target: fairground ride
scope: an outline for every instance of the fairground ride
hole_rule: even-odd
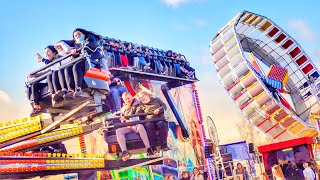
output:
[[[242,112],[244,117],[254,126],[274,140],[281,141],[302,137],[314,137],[318,134],[316,126],[311,120],[313,114],[319,114],[320,108],[319,97],[319,70],[295,39],[274,22],[266,17],[247,11],[243,11],[238,14],[219,31],[210,43],[210,50],[217,73],[221,83],[224,87],[237,106]]]
[[[50,97],[45,86],[41,91],[41,104],[47,113],[33,117],[29,117],[5,122],[0,124],[0,179],[23,178],[71,173],[79,173],[79,179],[91,179],[87,177],[80,177],[85,173],[98,171],[97,176],[102,178],[125,179],[143,178],[150,179],[163,179],[168,173],[178,177],[181,171],[192,171],[193,166],[206,166],[203,147],[204,137],[202,118],[199,102],[198,93],[193,83],[199,81],[195,78],[177,77],[177,69],[179,61],[172,57],[168,57],[163,51],[149,47],[152,61],[160,61],[162,70],[166,73],[152,72],[138,65],[136,69],[119,67],[114,66],[116,58],[127,58],[128,54],[138,57],[145,57],[143,51],[135,52],[111,46],[108,41],[121,41],[105,37],[100,43],[100,47],[90,52],[100,54],[96,60],[92,62],[92,56],[84,48],[80,56],[72,60],[65,66],[70,65],[82,60],[86,61],[86,71],[84,79],[84,97],[65,101],[58,107],[52,106]],[[110,117],[109,109],[104,107],[103,100],[108,96],[109,90],[108,82],[110,79],[109,72],[116,77],[121,76],[125,86],[132,95],[136,94],[137,88],[141,85],[151,90],[168,105],[168,109],[165,113],[169,134],[167,138],[159,141],[167,141],[170,150],[165,152],[160,147],[153,147],[160,155],[156,157],[146,157],[140,137],[133,133],[127,135],[127,141],[128,151],[135,155],[127,161],[122,161],[119,157],[121,153],[115,137],[115,130],[121,127],[134,125],[146,122],[144,120],[115,124],[118,118]],[[27,88],[47,78],[48,73],[27,82]],[[70,56],[59,59],[31,73],[35,74],[64,60]],[[66,151],[51,147],[58,143],[65,145]],[[153,119],[154,122],[165,119]]]

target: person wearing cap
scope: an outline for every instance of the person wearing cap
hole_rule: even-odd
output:
[[[49,90],[50,93],[54,94],[53,82],[54,83],[56,83],[52,81],[54,74],[55,73],[51,73],[51,74],[47,76],[47,82],[37,82],[32,84],[30,88],[30,95],[29,97],[31,101],[32,99],[33,105],[33,110],[30,116],[34,116],[42,112],[42,109],[39,103],[41,89],[47,86],[48,86]],[[43,58],[38,52],[36,55],[36,59],[40,62],[47,64],[59,58],[59,57],[56,50],[53,45],[48,45],[44,50],[46,58]],[[52,70],[51,68],[40,72],[34,75],[29,75],[29,77],[38,77]],[[54,96],[51,97],[54,99]]]

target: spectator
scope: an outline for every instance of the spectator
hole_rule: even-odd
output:
[[[175,180],[174,176],[170,174],[166,176],[165,179],[166,180]]]
[[[287,169],[286,170],[286,174],[285,172],[286,176],[285,174],[286,179],[293,180],[304,180],[304,176],[302,170],[298,168],[296,164],[294,163],[289,163],[291,164],[287,163],[289,164]]]
[[[140,91],[137,95],[142,104],[139,108],[138,113],[153,113],[152,115],[148,115],[147,114],[146,119],[159,118],[163,118],[164,120],[159,121],[155,122],[148,122],[144,124],[146,131],[147,129],[148,137],[152,138],[156,137],[155,133],[156,129],[159,130],[159,135],[157,138],[161,140],[162,141],[161,148],[164,151],[170,150],[169,149],[167,145],[167,139],[168,131],[167,122],[165,121],[164,113],[167,108],[165,103],[159,98],[154,97],[154,95],[149,91],[143,90],[145,91]]]
[[[190,177],[188,172],[184,171],[183,171],[181,176],[183,177],[179,180],[190,180]]]
[[[282,159],[278,159],[278,162],[285,177],[286,177],[286,170],[288,166],[288,161],[286,161]]]
[[[221,179],[224,179],[225,177],[225,171],[223,170],[221,165],[218,165],[219,170],[218,168],[219,177],[217,178]]]
[[[314,159],[311,158],[310,161],[310,167],[314,172],[316,176],[316,179],[318,179],[318,175],[319,173],[318,170],[319,172],[318,168],[316,160],[315,162]]]
[[[204,180],[204,179],[201,173],[200,172],[199,168],[195,167],[194,167],[192,176],[191,176],[190,180]]]
[[[139,133],[140,137],[142,140],[147,150],[147,156],[150,156],[155,155],[150,147],[150,143],[145,129],[143,125],[142,124],[138,124],[134,126],[133,126],[118,128],[116,131],[116,137],[122,151],[122,160],[125,161],[129,159],[131,155],[130,154],[127,150],[126,143],[125,135],[131,132],[134,132]],[[131,94],[128,92],[124,92],[122,96],[125,105],[124,106],[121,110],[123,114],[120,119],[123,123],[124,122],[128,120],[124,116],[129,116],[135,114],[136,114],[137,108],[140,104],[140,103],[137,99],[133,98]]]
[[[303,173],[305,180],[315,180],[316,177],[314,172],[313,171],[309,166],[308,163],[304,163],[303,166],[304,168]]]
[[[249,176],[247,171],[243,166],[241,163],[237,163],[237,166],[234,170],[233,174],[234,176],[238,175],[242,175],[243,176],[243,180],[249,180]]]
[[[259,177],[259,180],[269,180],[269,178],[266,172],[262,172]]]
[[[272,168],[272,173],[275,179],[276,180],[285,180],[285,178],[282,171],[281,167],[278,165],[274,165]]]

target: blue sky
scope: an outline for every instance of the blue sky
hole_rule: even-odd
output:
[[[315,0],[306,2],[285,0],[281,1],[273,0],[266,1],[208,0],[163,0],[111,1],[105,0],[89,1],[59,0],[55,1],[37,0],[27,0],[23,1],[13,0],[2,0],[0,4],[1,27],[0,31],[1,37],[0,60],[1,64],[0,71],[0,108],[1,120],[10,120],[19,114],[15,112],[27,108],[28,102],[24,93],[24,83],[26,75],[33,70],[41,66],[34,57],[37,52],[43,53],[44,47],[50,44],[54,44],[61,39],[71,39],[72,30],[79,27],[94,31],[105,36],[121,39],[163,49],[171,49],[186,55],[190,62],[197,70],[198,77],[201,81],[198,85],[204,115],[212,115],[219,123],[223,119],[230,119],[230,124],[241,117],[234,105],[219,83],[209,55],[209,43],[216,32],[241,10],[246,10],[269,17],[296,39],[318,64],[320,53],[319,38],[320,16],[316,15],[320,7],[320,2]],[[224,103],[228,109],[220,107]],[[228,112],[229,116],[224,116]]]

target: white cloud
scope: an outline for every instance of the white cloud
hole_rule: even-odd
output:
[[[6,103],[10,103],[11,101],[10,97],[9,96],[6,92],[0,90],[0,101],[2,101]]]
[[[308,24],[308,23],[303,20],[299,19],[291,19],[293,20],[289,20],[288,23],[289,28],[291,28],[295,31],[296,31],[298,35],[301,40],[310,41],[315,40],[316,36],[316,34]]]
[[[4,91],[0,90],[0,122],[9,121],[11,121],[15,119],[19,119],[28,116],[31,110],[31,109],[30,105],[26,104],[21,105],[14,103],[8,94]]]
[[[202,19],[194,17],[192,17],[191,20],[193,24],[197,27],[203,27],[207,25],[206,21]]]
[[[197,2],[195,3],[206,1],[204,0],[163,0],[161,1],[167,5],[167,6],[172,8],[176,8],[182,4],[190,3],[195,2]]]

